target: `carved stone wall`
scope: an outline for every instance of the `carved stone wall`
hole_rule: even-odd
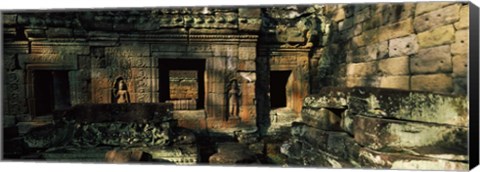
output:
[[[260,9],[198,8],[178,8],[176,9],[155,9],[120,11],[37,12],[4,14],[5,54],[5,83],[4,92],[9,93],[5,97],[5,115],[13,116],[16,121],[29,121],[36,117],[31,114],[35,101],[33,72],[39,70],[68,70],[71,105],[87,103],[105,104],[114,102],[114,89],[116,81],[123,80],[131,103],[156,102],[160,101],[159,59],[201,59],[205,61],[204,70],[198,75],[204,75],[204,80],[191,95],[200,97],[198,89],[204,88],[204,108],[210,125],[204,125],[213,128],[233,127],[245,124],[254,125],[256,116],[254,98],[255,66],[257,34],[261,24]],[[240,90],[245,96],[241,97],[240,118],[234,121],[227,122],[226,89],[228,82],[233,79],[239,79],[248,78],[240,83]],[[197,115],[193,120],[204,120],[205,115]]]

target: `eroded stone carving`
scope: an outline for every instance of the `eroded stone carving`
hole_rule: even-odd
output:
[[[129,93],[127,89],[127,86],[125,82],[122,77],[118,77],[120,78],[117,78],[114,84],[113,90],[112,95],[113,93],[113,97],[112,98],[114,103],[130,103],[130,98]]]
[[[238,118],[240,102],[240,99],[241,93],[239,89],[238,84],[236,79],[232,79],[229,85],[228,96],[228,116],[227,121],[229,117]]]

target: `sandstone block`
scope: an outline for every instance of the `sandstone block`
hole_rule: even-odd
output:
[[[366,42],[364,41],[363,36],[356,36],[352,38],[352,47],[357,48],[355,47],[360,47],[365,46]]]
[[[414,122],[388,119],[374,118],[357,115],[354,119],[354,133],[355,141],[361,145],[376,150],[383,150],[387,149],[393,151],[410,150],[421,154],[428,153],[451,153],[463,155],[468,154],[466,142],[468,137],[468,127],[457,127],[446,125],[436,125],[425,123],[418,123]]]
[[[450,24],[451,24],[459,20],[460,4],[455,4],[447,7],[441,8],[415,17],[414,22],[415,31],[419,33],[425,31],[430,30],[439,26]]]
[[[460,15],[459,13],[460,18],[459,21],[454,24],[454,25],[457,30],[464,29],[469,27],[469,5],[463,5],[460,9]]]
[[[417,90],[432,91],[437,92],[448,93],[452,91],[452,78],[449,76],[445,74],[433,74],[429,75],[416,75],[412,76],[411,81],[411,89],[413,90]]]
[[[416,92],[402,90],[386,89],[379,89],[357,88],[351,90],[351,95],[348,99],[349,112],[360,113],[363,115],[383,117],[397,119],[402,119],[410,121],[417,121],[431,123],[452,125],[465,127],[468,126],[468,103],[465,96],[452,96],[432,93]],[[426,79],[425,82],[431,82],[431,80]]]
[[[375,75],[377,72],[377,63],[375,62],[365,62],[363,63],[355,63],[347,64],[347,76],[368,76]]]
[[[412,155],[399,153],[388,153],[376,151],[366,148],[362,148],[358,151],[360,156],[359,158],[360,164],[365,167],[380,168],[394,169],[411,170],[468,170],[468,164],[463,162],[451,161],[444,160]]]
[[[239,60],[255,60],[256,56],[256,47],[239,47],[238,54],[239,52]]]
[[[423,3],[417,3],[416,6],[415,13],[416,15],[420,15],[427,12],[435,10],[448,5],[452,4],[452,2],[435,2],[433,3],[425,2]]]
[[[383,73],[385,75],[405,75],[409,74],[409,57],[407,56],[401,56],[403,57],[398,57],[385,59],[379,60],[378,63],[379,71]]]
[[[426,31],[418,34],[417,37],[419,44],[421,48],[425,48],[452,43],[455,41],[454,36],[455,38],[455,33],[453,25],[446,25],[444,26],[438,27],[432,30]]]
[[[337,22],[341,20],[345,19],[345,9],[343,8],[337,8],[334,13],[333,17],[332,18],[333,21]]]
[[[341,115],[341,117],[340,126],[342,130],[350,134],[351,135],[353,135],[353,126],[354,112],[351,111],[353,110],[347,109]]]
[[[466,77],[468,73],[468,60],[467,55],[455,55],[452,60],[453,66],[453,76],[456,77]]]
[[[17,14],[3,14],[2,17],[3,25],[6,26],[12,26],[17,24]]]
[[[338,25],[338,27],[339,31],[343,31],[347,29],[352,28],[354,23],[354,19],[351,17],[347,18],[343,19],[345,20],[339,22]]]
[[[415,56],[410,59],[410,69],[412,74],[438,73],[439,72],[452,72],[452,64],[450,50],[450,45],[443,45],[445,46],[440,46],[429,48],[419,50],[419,51]]]
[[[347,105],[347,94],[343,92],[339,91],[331,91],[325,90],[327,91],[323,91],[318,95],[312,95],[305,97],[304,101],[303,102],[303,107],[313,108],[317,109],[322,108],[324,108],[345,109]]]
[[[460,30],[455,33],[455,41],[452,45],[451,43],[451,50],[452,54],[456,55],[457,54],[468,54],[469,44],[469,30]]]
[[[301,123],[293,123],[291,133],[297,140],[307,141],[313,148],[321,150],[329,153],[338,157],[342,159],[357,159],[358,155],[358,150],[360,149],[359,145],[355,143],[354,139],[344,132],[326,131],[307,126]]]
[[[346,77],[346,86],[349,87],[378,87],[378,82],[377,77],[367,76],[356,77],[354,76],[350,76]]]
[[[368,52],[366,47],[360,47],[362,48],[357,48],[351,51],[348,51],[346,54],[346,61],[349,63],[353,63],[364,62],[374,60],[372,59],[371,59]]]
[[[256,69],[256,65],[254,60],[240,60],[238,65],[238,70],[245,71],[254,71]]]
[[[396,89],[409,90],[410,80],[410,76],[383,76],[385,77],[380,77],[380,87],[383,88],[389,88]]]
[[[454,92],[452,93],[459,95],[467,95],[467,90],[468,92],[467,87],[468,85],[467,78],[454,78],[453,83],[454,81]]]
[[[378,40],[380,41],[384,41],[389,39],[401,37],[410,35],[410,34],[414,33],[413,26],[413,20],[411,19],[408,19],[400,21],[399,22],[387,25],[380,27],[377,33],[378,35]]]
[[[209,157],[209,163],[212,164],[249,164],[257,162],[257,160],[255,154],[248,149],[248,147],[242,144],[234,143],[223,143],[219,145],[218,146],[217,153]]]
[[[355,25],[355,26],[353,30],[353,34],[356,35],[360,35],[362,33],[363,29],[363,25],[362,24],[359,24]]]
[[[30,40],[39,40],[44,39],[46,38],[46,34],[45,29],[25,29],[25,36]]]
[[[413,54],[417,52],[419,48],[416,37],[417,36],[412,34],[412,35],[406,37],[398,38],[390,40],[389,45],[389,56],[391,57],[400,56],[409,55]]]
[[[371,12],[370,8],[366,7],[368,8],[363,8],[363,9],[357,12],[355,12],[354,17],[354,23],[357,24],[362,22],[370,18],[371,16]],[[357,4],[356,6],[358,6]]]
[[[340,124],[341,117],[340,114],[335,114],[334,111],[324,108],[318,109],[314,109],[303,107],[301,113],[302,121],[308,125],[312,127],[324,130],[331,131],[341,131]]]

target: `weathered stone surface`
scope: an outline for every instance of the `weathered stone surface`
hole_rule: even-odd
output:
[[[354,16],[354,20],[355,24],[357,24],[362,22],[370,18],[371,16],[371,12],[370,8],[366,7],[368,8],[365,8],[360,11],[355,12]]]
[[[354,19],[351,17],[347,18],[343,19],[345,20],[339,22],[338,25],[339,32],[340,31],[342,31],[352,28],[354,23]]]
[[[349,87],[378,87],[378,81],[379,83],[378,77],[374,76],[370,76],[354,77],[348,76],[346,79],[346,86]]]
[[[468,73],[468,60],[467,55],[463,54],[465,55],[456,55],[452,58],[453,68],[453,72],[452,76],[457,77],[466,77]]]
[[[73,36],[73,30],[70,28],[50,28],[46,30],[46,34],[48,38],[72,38]]]
[[[405,37],[394,39],[390,40],[389,45],[389,56],[391,57],[400,56],[409,55],[413,54],[417,52],[419,48],[416,37],[417,36],[412,34],[412,35]]]
[[[317,128],[324,130],[331,131],[341,131],[340,124],[341,118],[341,114],[340,112],[344,110],[337,110],[339,114],[334,113],[333,111],[325,108],[316,109],[312,109],[307,107],[303,107],[301,112],[302,122],[303,122],[312,127]]]
[[[355,114],[350,109],[346,109],[341,115],[340,128],[341,126],[342,130],[350,134],[351,135],[353,135],[353,118]]]
[[[379,87],[382,88],[389,88],[396,89],[409,90],[410,86],[410,76],[384,76],[379,78],[380,82]]]
[[[358,155],[359,145],[355,143],[352,137],[350,137],[347,133],[343,132],[326,131],[319,129],[307,126],[301,123],[292,124],[291,134],[296,140],[300,140],[307,143],[315,149],[324,151],[329,153],[337,157],[345,160],[350,159],[358,159]],[[309,150],[307,149],[297,153],[302,153]]]
[[[452,93],[459,95],[467,95],[468,92],[467,87],[468,85],[467,78],[463,78],[461,77],[459,78],[454,78],[453,82],[454,88],[454,92]]]
[[[150,161],[147,159],[151,158],[151,156],[144,152],[139,150],[111,150],[113,151],[108,151],[105,155],[105,159],[107,162],[114,163],[124,163],[131,162]]]
[[[416,5],[415,14],[418,15],[423,14],[423,13],[435,10],[448,5],[453,3],[451,2],[435,2],[433,3],[423,2],[421,3],[417,3]]]
[[[449,76],[445,74],[432,74],[428,75],[413,75],[411,78],[411,89],[413,90],[430,91],[442,93],[448,93],[452,91],[452,78]]]
[[[376,62],[365,62],[363,63],[355,63],[347,64],[347,76],[371,76],[377,73],[377,66],[378,66]]]
[[[432,30],[426,31],[418,34],[417,37],[419,44],[421,48],[426,48],[434,46],[442,45],[450,43],[452,43],[456,40],[454,39],[455,35],[455,31],[453,25],[446,25],[444,26],[438,27]]]
[[[258,161],[256,158],[255,154],[248,149],[248,147],[242,144],[236,143],[223,143],[219,145],[218,144],[217,153],[209,157],[209,163],[212,164],[250,164],[255,163]]]
[[[375,151],[367,148],[361,148],[359,152],[360,156],[359,160],[362,165],[374,168],[398,169],[419,170],[468,170],[468,165],[467,163],[437,159],[419,156],[405,154],[399,153],[388,153]]]
[[[151,155],[152,156],[152,160],[156,162],[169,163],[173,163],[179,165],[190,165],[197,164],[199,161],[199,154],[197,146],[192,144],[173,144],[172,146],[160,147],[146,147],[139,150],[141,150],[146,153]]]
[[[6,26],[11,26],[17,24],[17,14],[3,14],[2,17],[3,25]]]
[[[465,96],[451,96],[432,93],[418,92],[414,92],[403,90],[371,88],[353,88],[346,91],[349,96],[348,99],[348,111],[349,113],[383,117],[388,118],[402,119],[410,121],[416,121],[441,124],[446,124],[466,127],[468,122],[468,104]]]
[[[25,29],[25,35],[28,39],[33,41],[34,40],[41,40],[46,39],[46,34],[45,29]]]
[[[380,27],[377,33],[378,35],[378,40],[381,41],[390,40],[388,39],[396,38],[409,35],[413,33],[414,32],[413,27],[413,20],[411,19],[408,19],[400,21],[399,22],[387,25]]]
[[[240,60],[254,60],[256,57],[256,47],[239,47],[238,53],[239,59]]]
[[[460,8],[460,12],[459,14],[460,18],[459,21],[454,24],[454,25],[457,30],[464,29],[469,27],[469,5],[464,5]]]
[[[313,95],[305,97],[303,103],[303,107],[318,108],[330,108],[341,109],[345,109],[347,105],[347,95],[345,92],[332,90],[333,91],[327,90],[322,91],[319,95]]]
[[[379,71],[383,73],[385,75],[405,75],[409,74],[409,57],[407,56],[401,56],[403,57],[398,57],[385,59],[379,60],[378,65]]]
[[[341,8],[338,8],[336,9],[332,18],[333,21],[337,22],[341,20],[345,19],[346,15],[345,14],[345,9],[340,7]]]
[[[429,12],[419,16],[415,17],[414,22],[415,31],[419,33],[424,31],[433,29],[439,26],[450,24],[451,24],[459,20],[460,4],[455,4],[447,7],[446,7]]]
[[[468,54],[469,46],[469,30],[460,30],[455,32],[455,41],[452,45],[451,43],[451,50],[452,54],[456,55],[457,54]]]
[[[441,46],[424,49],[419,50],[419,51],[415,56],[410,59],[410,69],[412,74],[438,73],[441,72],[452,72],[452,63],[450,51],[450,45],[444,45],[446,46]]]
[[[468,129],[465,127],[458,127],[446,125],[438,125],[425,123],[411,122],[397,120],[374,118],[357,115],[354,119],[354,136],[356,142],[369,148],[376,150],[381,150],[404,151],[404,150],[413,151],[421,154],[424,153],[433,153],[438,154],[450,153],[464,155],[468,154],[467,151],[467,145],[463,144],[467,141]]]

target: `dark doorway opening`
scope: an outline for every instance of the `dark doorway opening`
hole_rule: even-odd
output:
[[[159,102],[174,102],[175,109],[182,109],[186,110],[203,109],[204,107],[204,100],[205,96],[204,89],[205,77],[204,79],[205,65],[205,59],[159,59]],[[191,86],[196,93],[184,96],[180,95],[183,91],[174,89],[181,89],[185,88],[184,83],[189,83],[186,87]],[[178,106],[189,102],[191,99],[195,100],[195,108],[192,108],[187,105],[183,107]],[[182,84],[181,88],[179,85],[180,81]]]
[[[286,88],[289,77],[291,73],[291,71],[271,71],[270,74],[270,99],[271,109],[275,108],[286,107],[287,105],[287,97]]]
[[[34,113],[37,116],[47,115],[51,114],[54,110],[63,110],[71,107],[69,86],[68,71],[62,70],[34,70],[33,73],[33,85],[34,87],[33,92],[35,100],[35,104]]]

